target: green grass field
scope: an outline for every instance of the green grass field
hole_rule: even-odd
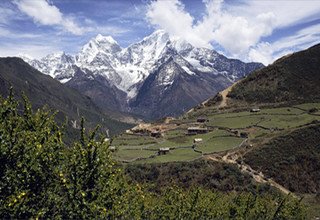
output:
[[[138,158],[150,158],[145,160],[134,161],[140,163],[158,163],[174,161],[190,161],[202,155],[192,150],[194,138],[200,138],[203,140],[201,144],[197,144],[196,149],[206,154],[229,150],[238,146],[244,139],[238,137],[227,129],[235,129],[239,131],[248,133],[249,139],[253,141],[257,138],[261,138],[276,135],[283,129],[290,129],[298,127],[316,120],[320,120],[320,112],[309,114],[309,109],[316,108],[320,109],[320,103],[308,103],[291,107],[271,108],[263,108],[259,113],[252,113],[248,111],[234,112],[219,112],[212,110],[199,110],[204,114],[199,116],[208,117],[209,121],[204,124],[197,124],[196,120],[200,112],[189,114],[185,119],[181,118],[176,129],[165,131],[161,138],[154,138],[149,136],[145,136],[129,134],[124,134],[120,135],[113,140],[112,145],[116,146],[118,151],[113,154],[116,160],[133,160]],[[186,136],[187,128],[193,126],[198,126],[200,125],[215,128],[209,133],[190,136]],[[170,151],[167,155],[155,156],[153,159],[148,157],[156,154],[159,148],[169,147]]]
[[[304,103],[306,104],[302,104],[294,106],[295,107],[297,107],[305,110],[308,111],[309,109],[316,108],[320,111],[320,103]]]
[[[201,157],[201,154],[193,151],[193,149],[189,148],[185,149],[178,149],[170,150],[170,152],[168,154],[159,156],[145,160],[136,161],[136,163],[161,163],[170,162],[187,161],[191,161]]]
[[[133,160],[139,158],[147,158],[151,156],[156,154],[157,152],[158,151],[142,150],[137,150],[121,149],[112,154],[115,156],[115,159],[122,160]]]
[[[304,111],[300,109],[289,107],[285,107],[287,108],[279,108],[265,109],[261,109],[260,113],[257,114],[287,114],[285,115],[290,114],[295,115],[304,113]]]
[[[320,120],[320,116],[316,116],[308,114],[303,114],[299,115],[280,115],[276,117],[274,116],[268,116],[260,123],[258,124],[264,127],[271,128],[278,128],[283,129],[297,127],[311,122],[314,120]]]
[[[197,145],[196,149],[201,151],[204,153],[211,153],[223,151],[231,149],[236,147],[239,146],[244,139],[236,137],[215,137],[217,138],[212,138],[202,143]]]
[[[229,115],[227,115],[224,117],[220,115],[218,116],[220,117],[214,117],[210,118],[210,122],[207,124],[210,126],[215,126],[229,128],[245,128],[249,126],[253,126],[260,122],[260,121],[264,119],[264,116],[256,115],[252,115],[233,117],[229,117]]]
[[[113,140],[112,144],[118,146],[126,145],[135,146],[149,144],[156,143],[156,141],[154,139],[154,138],[147,136],[143,136],[128,134],[122,134]]]

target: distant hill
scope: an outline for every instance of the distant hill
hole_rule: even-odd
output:
[[[0,94],[3,96],[7,96],[9,91],[10,86],[12,86],[17,97],[21,97],[21,93],[24,92],[31,102],[35,109],[47,105],[54,110],[58,110],[59,112],[57,118],[60,122],[64,120],[66,116],[71,120],[79,123],[81,116],[86,117],[88,127],[93,127],[98,124],[102,125],[103,130],[109,129],[111,134],[115,134],[120,132],[131,126],[131,125],[114,120],[105,114],[92,102],[90,98],[81,94],[75,90],[64,85],[49,76],[43,74],[19,58],[0,58]]]
[[[309,49],[288,55],[279,59],[272,64],[264,68],[257,70],[250,74],[243,80],[236,84],[228,94],[228,97],[235,100],[240,100],[252,103],[268,103],[291,102],[291,101],[300,102],[313,101],[320,100],[320,44],[317,44]]]

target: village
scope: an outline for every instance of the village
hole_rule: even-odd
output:
[[[164,119],[164,123],[154,124],[141,124],[127,131],[122,137],[123,139],[127,136],[128,143],[135,139],[141,141],[134,144],[136,146],[130,146],[123,142],[112,141],[109,147],[110,151],[117,155],[122,151],[127,151],[127,153],[136,153],[136,151],[145,152],[150,152],[150,154],[143,155],[142,157],[138,157],[127,160],[118,158],[123,162],[128,162],[141,161],[154,158],[159,156],[174,155],[177,150],[184,151],[191,151],[194,153],[195,159],[211,153],[211,151],[202,150],[210,139],[210,137],[223,138],[221,137],[234,139],[230,146],[232,148],[236,147],[244,142],[249,135],[245,132],[233,129],[218,128],[207,124],[211,121],[205,117],[199,117],[195,120],[186,124],[182,124],[174,118],[170,117]],[[180,136],[180,140],[176,139]],[[173,134],[175,137],[171,137]]]
[[[185,116],[178,118],[168,117],[157,123],[142,123],[120,135],[110,140],[110,149],[114,158],[119,161],[125,163],[157,163],[177,161],[191,161],[214,153],[225,152],[240,147],[248,147],[252,145],[251,140],[268,135],[272,135],[285,129],[298,126],[314,120],[320,116],[309,113],[308,107],[300,106],[295,106],[283,108],[267,108],[261,109],[255,106],[246,110],[231,112],[224,111],[220,112],[211,112],[210,108],[206,108],[206,113],[201,110],[192,111]]]

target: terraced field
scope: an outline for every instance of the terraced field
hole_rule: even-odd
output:
[[[218,111],[211,109],[204,109],[196,110],[178,119],[167,123],[174,123],[176,126],[165,126],[175,128],[161,131],[161,137],[156,138],[151,136],[149,131],[133,133],[126,133],[118,136],[112,140],[112,145],[116,147],[116,151],[112,155],[118,160],[124,162],[147,163],[157,163],[177,161],[190,161],[196,159],[205,155],[229,150],[254,142],[260,138],[276,136],[282,132],[308,124],[320,119],[320,103],[308,103],[306,104],[277,108],[264,108],[257,112],[253,113],[247,110],[243,110],[239,112],[230,112],[230,110]],[[192,135],[187,135],[189,127],[200,127],[208,129],[208,133]],[[169,148],[169,152],[163,155],[158,154],[159,148]],[[203,123],[198,123],[197,119],[201,117],[208,119]],[[202,139],[199,143],[194,143],[194,139]]]

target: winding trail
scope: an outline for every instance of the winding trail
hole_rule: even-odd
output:
[[[247,164],[243,162],[240,163],[237,161],[240,156],[239,153],[235,152],[229,152],[224,155],[225,156],[215,155],[206,155],[205,158],[211,160],[218,162],[222,162],[237,165],[240,171],[249,175],[257,182],[260,183],[267,183],[274,187],[278,189],[282,192],[286,194],[291,194],[293,195],[290,191],[270,178],[265,177],[263,173],[262,172],[258,172],[253,169]]]
[[[220,93],[222,97],[222,100],[220,104],[219,105],[220,108],[227,106],[227,102],[228,98],[227,96],[228,94],[236,84],[238,84],[239,81],[233,84],[229,87],[222,91]]]

